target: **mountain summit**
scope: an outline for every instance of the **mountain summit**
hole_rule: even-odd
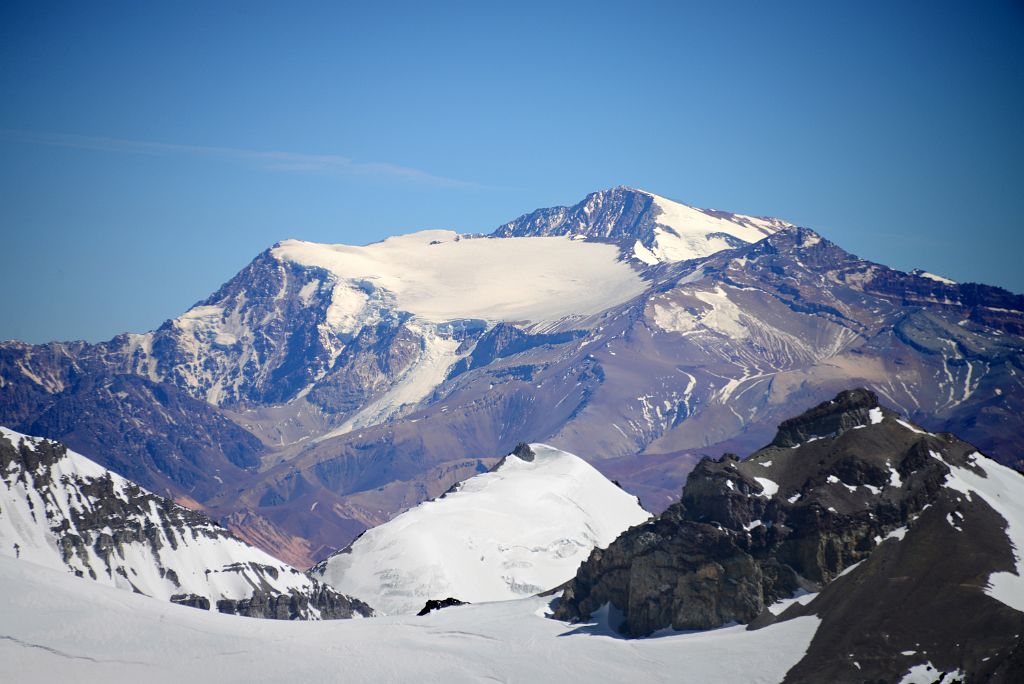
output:
[[[704,257],[719,251],[758,241],[792,224],[779,219],[749,216],[714,210],[697,209],[643,190],[619,186],[608,190],[591,193],[582,202],[570,207],[562,206],[535,210],[499,227],[492,235],[499,237],[573,236],[611,242],[619,245],[622,251],[649,265]]]

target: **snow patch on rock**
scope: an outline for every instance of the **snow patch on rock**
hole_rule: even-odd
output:
[[[1016,610],[1024,612],[1024,513],[1024,478],[1019,473],[988,458],[975,453],[973,463],[984,471],[984,476],[966,468],[949,465],[950,471],[944,486],[971,496],[974,492],[990,505],[1007,522],[1006,533],[1016,559],[1016,572],[996,572],[989,575],[987,594]]]
[[[760,496],[769,498],[774,496],[778,492],[779,488],[777,483],[767,478],[759,477],[752,478],[760,484],[763,490]]]

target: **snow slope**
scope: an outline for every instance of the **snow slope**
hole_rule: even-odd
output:
[[[360,312],[372,303],[369,293],[383,297],[383,303],[433,322],[468,319],[539,322],[556,320],[572,314],[593,314],[630,299],[645,290],[645,283],[627,263],[620,261],[616,246],[572,240],[566,237],[497,238],[461,236],[449,230],[429,230],[394,237],[366,246],[331,245],[291,240],[281,242],[271,252],[278,259],[326,270],[335,280],[332,302],[326,317],[340,329],[363,317]]]
[[[102,584],[164,600],[186,595],[205,598],[213,609],[223,599],[238,601],[251,598],[257,590],[267,595],[303,594],[308,598],[320,592],[320,583],[265,553],[242,542],[204,516],[156,496],[71,450],[60,455],[60,445],[0,427],[0,435],[16,447],[28,448],[34,468],[24,468],[19,461],[0,458],[0,555],[89,578]],[[297,612],[307,618],[320,618],[320,611],[312,605]]]
[[[644,191],[637,191],[651,196],[656,210],[654,236],[649,249],[637,241],[633,254],[640,260],[648,264],[686,260],[704,257],[735,246],[735,239],[752,244],[791,224],[780,220],[702,210]]]
[[[336,682],[476,682],[480,681],[567,682],[671,681],[676,682],[778,682],[804,654],[819,624],[816,617],[800,618],[750,633],[741,627],[689,634],[673,634],[645,640],[626,640],[612,636],[599,624],[571,625],[542,617],[549,600],[532,598],[517,601],[446,609],[425,617],[387,617],[352,621],[292,622],[244,619],[194,610],[111,589],[28,563],[0,557],[0,681],[28,683],[62,681],[115,683],[120,682]]]
[[[981,469],[981,474],[968,469],[948,464],[951,471],[944,486],[965,494],[969,500],[973,495],[977,495],[992,507],[1006,522],[1005,532],[1013,549],[1016,565],[1016,572],[993,572],[988,579],[987,594],[1016,610],[1024,612],[1024,477],[1019,473],[975,452],[972,460],[974,465]],[[941,455],[933,451],[930,455],[943,461]]]
[[[622,531],[651,517],[636,500],[577,456],[538,443],[530,447],[535,456],[530,462],[511,454],[492,471],[472,477],[441,498],[424,503],[371,530],[312,570],[312,574],[340,591],[356,595],[386,614],[417,613],[428,599],[457,598],[471,603],[519,598],[548,590],[570,579],[595,546],[607,547]]]

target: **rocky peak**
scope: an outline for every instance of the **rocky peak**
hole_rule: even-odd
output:
[[[661,628],[706,629],[732,622],[750,623],[768,606],[801,590],[817,590],[869,555],[893,530],[910,524],[929,504],[935,504],[952,467],[972,468],[973,447],[948,435],[933,435],[897,418],[897,414],[880,407],[875,394],[861,389],[848,391],[780,425],[778,438],[743,462],[728,454],[717,460],[705,459],[690,473],[680,501],[655,519],[627,531],[606,549],[595,550],[567,587],[555,615],[561,619],[581,619],[608,602],[624,613],[623,632],[643,636]]]
[[[875,415],[877,421],[881,421],[883,412],[879,405],[877,395],[867,389],[855,389],[842,392],[833,399],[822,403],[799,416],[785,421],[779,425],[778,431],[771,444],[780,447],[793,447],[813,439],[836,436],[852,428],[869,424]]]
[[[649,193],[622,186],[590,193],[578,204],[571,206],[560,206],[538,209],[501,226],[491,234],[496,237],[519,237],[573,235],[614,240],[630,238],[637,239],[652,229],[654,221],[654,196]]]
[[[623,186],[589,194],[579,203],[570,207],[563,206],[536,210],[498,228],[492,235],[496,237],[575,236],[618,244],[624,255],[648,265],[694,259],[759,241],[765,237],[792,225],[777,219],[748,216],[721,211],[695,208],[649,192]]]

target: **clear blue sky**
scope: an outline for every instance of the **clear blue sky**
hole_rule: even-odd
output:
[[[209,294],[262,250],[284,237],[358,244],[425,227],[485,232],[535,207],[574,203],[589,191],[621,184],[637,186],[698,206],[778,216],[816,229],[852,252],[903,269],[920,267],[963,281],[982,281],[1024,292],[1024,5],[1020,1],[962,2],[482,3],[24,2],[0,2],[0,339],[106,339],[119,332],[149,330]]]

